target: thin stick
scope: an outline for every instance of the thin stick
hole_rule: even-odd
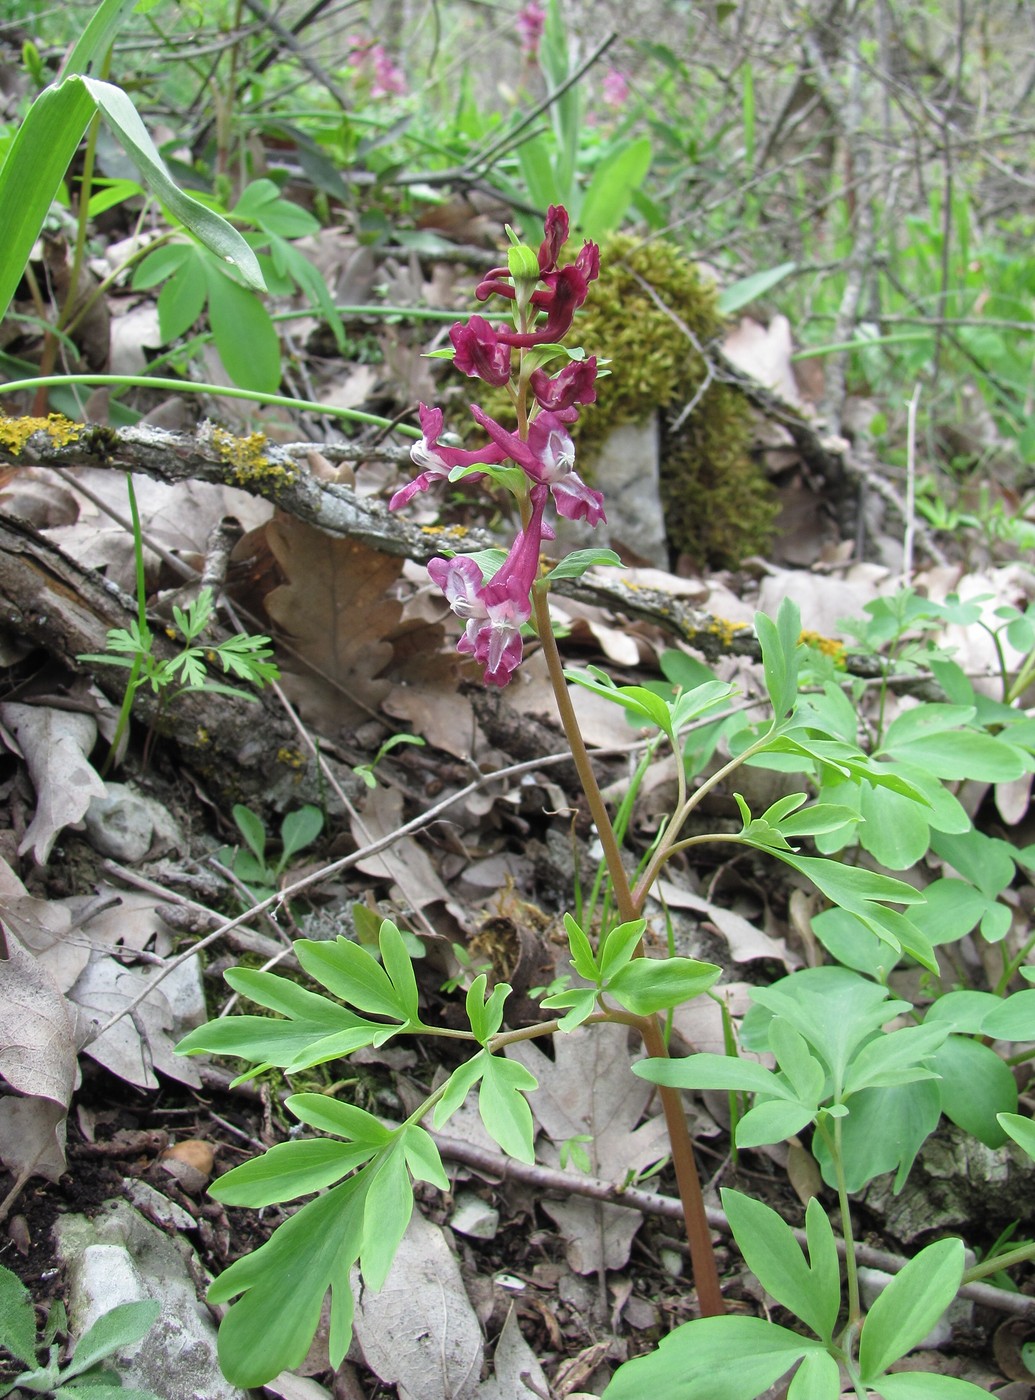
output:
[[[907,450],[905,516],[905,528],[903,544],[903,582],[907,584],[913,574],[916,519],[915,501],[916,495],[916,435],[917,413],[921,390],[921,385],[917,383],[907,405]]]

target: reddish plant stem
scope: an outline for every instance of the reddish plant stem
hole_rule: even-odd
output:
[[[645,891],[638,904],[634,899],[613,828],[585,745],[563,673],[563,666],[551,627],[546,586],[538,584],[533,588],[532,597],[537,631],[542,645],[562,724],[604,852],[619,915],[624,923],[640,918]],[[712,1240],[688,1127],[678,1090],[659,1086],[689,1245],[692,1269],[702,1316],[719,1316],[725,1312]],[[637,1025],[649,1056],[668,1059],[668,1051],[656,1016],[641,1018]]]

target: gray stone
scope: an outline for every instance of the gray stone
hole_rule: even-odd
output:
[[[217,1361],[215,1323],[200,1297],[205,1282],[201,1265],[184,1239],[165,1235],[125,1201],[108,1201],[93,1221],[79,1215],[63,1217],[54,1227],[58,1252],[68,1272],[70,1328],[77,1337],[113,1307],[126,1302],[155,1298],[162,1307],[157,1321],[142,1342],[118,1355],[118,1369],[126,1385],[152,1391],[168,1400],[244,1400],[245,1393],[227,1383]]]
[[[588,476],[592,485],[604,493],[608,523],[593,531],[591,540],[587,538],[584,524],[578,525],[578,547],[614,543],[635,554],[640,561],[668,570],[669,554],[659,488],[660,433],[656,414],[645,423],[621,425],[613,431],[589,461]],[[563,520],[557,533],[567,543],[569,537]]]
[[[1035,1163],[1010,1141],[1000,1148],[990,1148],[945,1120],[924,1144],[902,1190],[896,1195],[892,1173],[875,1178],[860,1196],[868,1208],[882,1219],[885,1232],[906,1246],[934,1233],[971,1232],[979,1228],[993,1235],[1015,1222],[1025,1231],[1035,1222]]]
[[[103,796],[94,797],[84,817],[90,842],[102,854],[131,865],[142,860],[151,847],[154,833],[154,821],[149,802],[124,785],[109,783]]]
[[[454,1200],[454,1208],[449,1223],[453,1230],[470,1237],[482,1239],[494,1239],[498,1231],[499,1221],[499,1212],[473,1191],[457,1191]]]

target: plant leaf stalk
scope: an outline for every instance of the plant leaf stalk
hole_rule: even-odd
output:
[[[563,673],[563,666],[551,626],[546,586],[539,582],[533,590],[534,615],[561,721],[604,853],[620,918],[624,922],[639,919],[646,889],[638,905],[634,899],[610,818],[592,766]],[[718,1316],[726,1312],[718,1276],[718,1269],[686,1117],[678,1090],[660,1086],[659,1092],[664,1112],[687,1233],[693,1274],[702,1316]],[[640,1028],[646,1050],[652,1058],[669,1058],[661,1027],[656,1017],[644,1018]]]

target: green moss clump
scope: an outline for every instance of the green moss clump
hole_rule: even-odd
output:
[[[639,245],[629,237],[617,236],[601,249],[601,274],[576,322],[574,339],[599,356],[612,359],[611,375],[597,380],[598,403],[585,410],[574,431],[582,462],[591,478],[593,452],[616,426],[646,420],[657,407],[673,419],[693,400],[706,376],[705,361],[693,341],[703,348],[722,331],[717,290],[677,248],[661,242]],[[771,487],[750,453],[753,414],[743,397],[728,385],[712,382],[677,432],[662,429],[661,492],[669,543],[677,554],[687,555],[702,567],[734,567],[748,554],[766,551],[778,511]],[[687,336],[672,316],[686,325],[695,340]],[[653,290],[663,307],[651,296],[644,282]]]
[[[624,424],[644,422],[656,408],[672,421],[695,397],[708,372],[696,344],[705,348],[724,328],[716,288],[679,249],[659,241],[644,246],[627,236],[616,236],[601,248],[601,273],[577,317],[570,341],[611,362],[610,373],[597,380],[597,403],[586,408],[572,431],[577,444],[580,472],[592,482],[594,454],[614,429]],[[771,487],[749,451],[753,432],[751,408],[731,386],[713,381],[677,432],[663,427],[660,488],[669,542],[675,554],[688,556],[701,568],[735,567],[747,556],[768,549],[778,508]],[[507,392],[470,382],[470,398],[505,423],[514,415]],[[673,317],[690,329],[691,340]]]

